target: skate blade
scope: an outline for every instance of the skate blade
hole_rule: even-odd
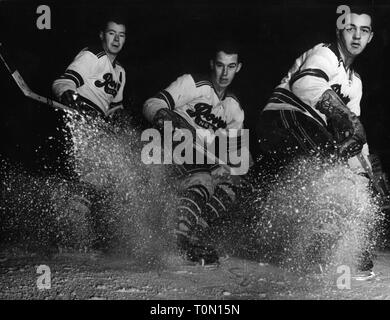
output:
[[[210,263],[206,263],[205,260],[206,259],[201,259],[199,263],[202,267],[207,269],[209,270],[218,268],[220,264],[217,260],[217,262]]]
[[[368,275],[357,275],[352,277],[353,280],[360,281],[366,281],[371,280],[376,277],[376,274],[373,272],[372,272]]]

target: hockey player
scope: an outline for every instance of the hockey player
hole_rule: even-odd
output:
[[[87,47],[81,50],[59,78],[55,80],[52,86],[54,94],[60,102],[92,118],[101,118],[105,120],[111,119],[118,111],[123,109],[123,94],[126,78],[126,74],[124,69],[117,60],[117,56],[121,52],[126,40],[126,29],[125,18],[121,15],[115,13],[107,16],[99,34],[100,44]],[[99,214],[104,214],[100,209],[104,199],[108,196],[105,190],[104,180],[101,176],[101,171],[93,169],[86,173],[77,173],[74,169],[74,160],[71,156],[67,161],[71,171],[70,184],[75,194],[69,198],[68,205],[81,214],[86,215],[93,214],[94,220],[98,226],[94,229],[104,227],[104,217],[99,217]],[[95,247],[100,249],[107,244],[98,243],[102,239],[96,239]]]
[[[359,119],[360,113],[360,102],[362,95],[362,83],[360,77],[352,67],[355,58],[361,54],[373,38],[372,21],[371,15],[353,8],[351,13],[346,16],[345,25],[338,27],[336,31],[337,41],[331,44],[320,43],[297,58],[294,64],[276,88],[264,109],[256,128],[260,149],[264,156],[279,170],[296,156],[311,155],[329,156],[334,154],[348,161],[352,169],[359,173],[365,172],[365,164],[369,165],[367,144],[365,131]],[[368,276],[372,276],[372,263],[370,259],[364,259],[361,265],[361,271]]]
[[[123,21],[112,18],[107,21],[99,35],[101,42],[100,46],[93,46],[85,48],[78,54],[59,79],[55,80],[52,87],[56,97],[64,104],[77,109],[82,108],[88,110],[93,110],[104,116],[108,116],[112,114],[117,110],[123,107],[123,91],[125,84],[125,71],[116,58],[122,49],[126,39],[126,27]]]
[[[146,119],[158,128],[163,129],[164,122],[171,121],[174,127],[197,129],[206,129],[213,134],[218,130],[243,129],[244,112],[237,98],[229,91],[229,87],[237,74],[242,68],[238,50],[233,44],[226,42],[218,44],[210,61],[211,74],[207,75],[185,74],[179,77],[165,89],[144,103],[143,111]],[[209,263],[218,262],[218,254],[211,244],[206,240],[209,228],[217,218],[227,215],[236,198],[236,188],[239,184],[238,177],[232,178],[227,166],[185,163],[175,168],[180,172],[178,178],[181,192],[180,203],[177,213],[177,222],[175,233],[179,249],[190,261]]]

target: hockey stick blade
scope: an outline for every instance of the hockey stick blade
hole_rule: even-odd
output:
[[[18,86],[25,96],[34,100],[42,103],[48,105],[57,109],[64,110],[74,113],[74,110],[58,102],[46,97],[37,94],[31,90],[24,80],[20,74],[17,69],[11,67],[7,62],[1,50],[3,45],[0,43],[0,58],[3,63],[10,74]]]

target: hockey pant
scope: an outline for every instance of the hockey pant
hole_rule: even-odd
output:
[[[327,129],[314,119],[308,116],[303,113],[292,110],[268,110],[263,112],[257,125],[256,132],[260,151],[265,160],[263,165],[270,171],[278,170],[290,162],[293,158],[301,156],[318,156],[324,158],[328,157],[336,152],[335,144],[332,134]],[[348,163],[351,169],[357,173],[364,173],[365,169],[360,160],[356,156],[348,159]],[[368,146],[365,144],[362,151],[363,156],[369,166],[368,153]]]

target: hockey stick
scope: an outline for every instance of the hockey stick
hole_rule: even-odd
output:
[[[18,86],[25,96],[32,99],[37,101],[48,105],[57,109],[64,110],[74,113],[75,110],[49,98],[39,95],[32,91],[26,83],[16,68],[12,68],[7,62],[1,50],[3,45],[0,43],[0,58],[8,71]]]
[[[31,90],[22,77],[19,72],[16,68],[12,68],[7,62],[2,52],[2,45],[0,42],[0,58],[8,71],[18,86],[25,96],[32,99],[60,110],[65,110],[69,112],[75,113],[77,111],[49,98],[39,95]],[[194,141],[194,146],[197,151],[206,155],[207,159],[209,159],[211,163],[219,164],[228,168],[231,170],[231,173],[235,174],[236,170],[235,168],[230,166],[225,162],[218,158],[212,153],[206,149],[196,141]]]

